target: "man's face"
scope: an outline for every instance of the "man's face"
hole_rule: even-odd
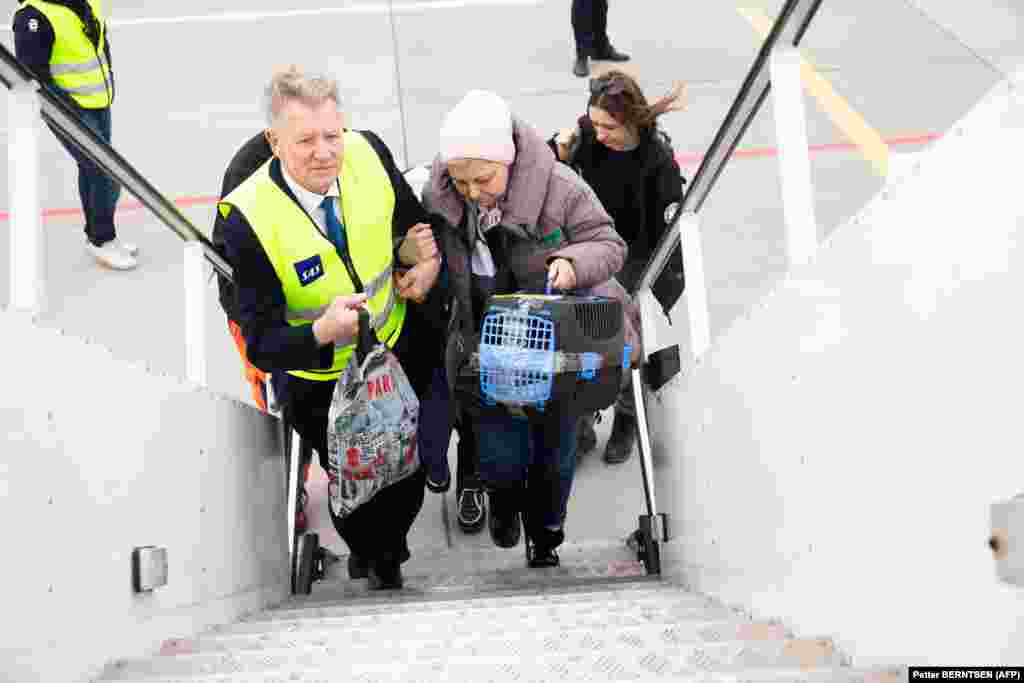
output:
[[[288,101],[270,135],[273,152],[281,161],[290,176],[304,188],[316,194],[326,194],[331,184],[339,175],[344,149],[342,132],[343,118],[334,101],[328,99],[313,106],[297,100]]]

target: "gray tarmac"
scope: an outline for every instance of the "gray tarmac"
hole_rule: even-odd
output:
[[[444,113],[470,88],[491,88],[506,97],[515,111],[546,135],[573,123],[584,109],[588,84],[570,73],[573,49],[568,0],[467,0],[460,2],[338,2],[325,9],[316,0],[293,0],[285,10],[267,0],[157,3],[124,0],[112,2],[111,32],[118,91],[114,112],[114,146],[165,195],[188,204],[183,213],[206,233],[212,225],[212,203],[228,160],[241,144],[264,126],[261,93],[273,66],[290,62],[338,76],[350,127],[377,131],[405,167],[428,162],[436,152],[437,134]],[[854,213],[886,184],[829,116],[845,102],[890,144],[894,168],[901,168],[936,135],[946,132],[984,93],[1024,59],[1024,11],[1012,0],[867,2],[826,0],[803,43],[804,54],[833,89],[830,97],[805,94],[817,218],[822,237]],[[121,358],[146,361],[157,373],[184,374],[182,245],[176,236],[141,210],[119,211],[119,233],[142,247],[140,269],[122,274],[98,268],[85,253],[80,216],[53,215],[45,221],[50,306],[38,322],[105,345]],[[608,26],[614,45],[634,57],[624,68],[639,77],[649,97],[667,91],[675,79],[688,83],[688,109],[663,119],[681,159],[684,175],[692,177],[758,51],[760,39],[735,2],[673,2],[650,0],[612,0]],[[704,207],[700,221],[713,334],[722,331],[784,272],[783,224],[772,108],[769,98]],[[611,423],[610,413],[599,427],[599,450],[582,461],[569,516],[568,533],[576,539],[605,539],[630,533],[643,506],[637,459],[611,469],[598,458]],[[207,343],[210,389],[249,401],[237,358],[209,282]],[[45,210],[78,207],[74,165],[48,131],[42,135],[42,193]],[[413,535],[416,547],[443,544],[438,497],[430,493]],[[339,545],[320,505],[314,505],[314,524]],[[744,3],[772,17],[781,1]],[[456,544],[488,544],[486,534],[468,537],[455,532]],[[0,262],[9,263],[8,230],[2,230]],[[0,302],[8,301],[8,278],[0,278]],[[315,502],[323,497],[323,479],[312,482]],[[0,135],[7,136],[6,112],[0,110]],[[12,48],[9,29],[0,40]]]

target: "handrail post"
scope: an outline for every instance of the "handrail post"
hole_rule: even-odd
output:
[[[693,213],[684,213],[680,220],[680,237],[686,282],[684,291],[691,344],[691,352],[694,359],[699,358],[711,345],[710,321],[699,218]]]
[[[189,241],[184,244],[184,284],[185,318],[184,322],[185,340],[185,363],[186,377],[189,381],[202,386],[206,385],[206,308],[205,287],[207,279],[207,272],[202,244],[196,241]]]
[[[783,207],[786,229],[786,245],[788,261],[791,266],[810,262],[816,252],[818,240],[809,158],[806,117],[801,80],[802,57],[794,46],[775,46],[770,58],[771,89],[777,138]]]
[[[41,313],[46,306],[45,269],[45,242],[41,217],[40,183],[40,106],[34,82],[13,86],[8,93],[9,142],[8,147],[8,174],[11,240],[10,249],[10,309],[32,313]]]

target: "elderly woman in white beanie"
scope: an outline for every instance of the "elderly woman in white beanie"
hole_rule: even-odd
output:
[[[424,192],[425,208],[444,217],[450,228],[440,235],[453,311],[446,364],[460,409],[472,415],[481,477],[489,493],[491,537],[500,548],[518,545],[521,512],[527,533],[534,546],[530,567],[556,566],[560,562],[555,550],[564,539],[563,526],[575,468],[576,418],[567,416],[536,420],[513,416],[499,408],[486,408],[472,391],[462,390],[455,380],[479,332],[484,305],[490,295],[523,291],[543,292],[547,283],[557,290],[579,290],[627,299],[626,292],[611,278],[624,264],[627,248],[593,191],[571,170],[557,161],[542,137],[530,126],[512,114],[503,99],[491,92],[471,91],[446,116],[440,134],[440,149]],[[634,329],[627,323],[627,336],[639,350]]]

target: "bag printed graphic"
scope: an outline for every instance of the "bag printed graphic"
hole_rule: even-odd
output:
[[[399,482],[415,472],[420,464],[416,435],[419,416],[419,402],[398,360],[385,345],[378,341],[370,326],[369,317],[365,310],[360,312],[360,337],[356,349],[338,380],[330,409],[327,434],[330,472],[329,503],[335,515],[344,518],[387,486]]]

